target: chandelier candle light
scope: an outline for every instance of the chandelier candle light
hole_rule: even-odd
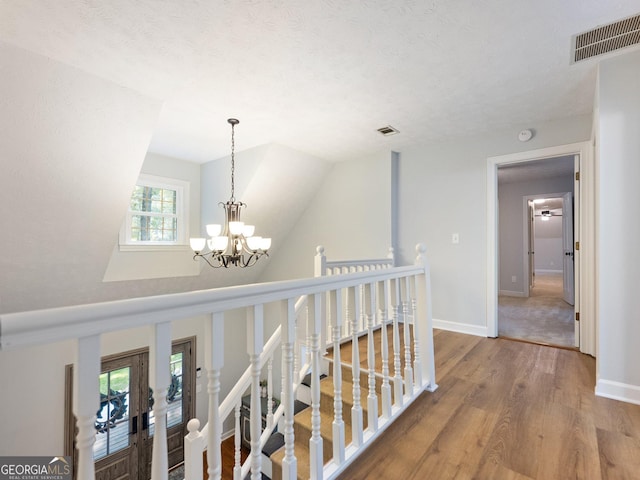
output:
[[[246,225],[240,219],[241,208],[247,205],[235,199],[235,187],[234,183],[235,167],[235,150],[234,129],[240,120],[229,118],[228,122],[231,126],[231,198],[225,203],[219,203],[225,210],[225,225],[211,224],[206,225],[207,234],[211,238],[190,238],[190,245],[194,252],[194,260],[199,257],[205,260],[211,267],[216,268],[234,266],[247,267],[255,265],[262,256],[268,256],[268,250],[271,245],[271,238],[265,238],[258,236],[254,236],[255,227],[251,225]],[[208,246],[209,251],[203,252],[205,245]]]

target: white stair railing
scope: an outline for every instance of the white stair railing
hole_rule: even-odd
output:
[[[423,391],[436,390],[431,317],[429,270],[424,247],[419,247],[417,265],[404,267],[353,265],[340,267],[348,273],[305,279],[174,294],[38,311],[0,315],[0,362],[3,351],[76,339],[76,355],[74,366],[74,411],[78,420],[77,446],[78,463],[75,467],[78,478],[95,479],[92,447],[95,440],[94,424],[99,404],[100,340],[103,334],[147,326],[150,332],[150,380],[155,393],[156,431],[153,444],[152,480],[166,480],[168,452],[163,404],[170,381],[171,324],[205,315],[205,366],[207,373],[208,423],[200,432],[197,418],[188,422],[188,434],[185,438],[185,475],[188,480],[202,479],[202,453],[206,448],[209,479],[220,478],[222,465],[220,453],[223,421],[229,417],[234,421],[236,440],[234,479],[241,480],[251,471],[251,478],[260,478],[262,473],[261,450],[272,429],[262,430],[260,411],[260,378],[264,367],[277,360],[274,356],[277,346],[282,345],[282,403],[273,415],[272,428],[282,421],[285,440],[284,479],[297,479],[297,464],[293,426],[293,407],[297,386],[310,368],[313,423],[311,446],[311,478],[334,478],[396,418]],[[388,388],[383,389],[383,416],[371,415],[377,408],[377,401],[369,401],[368,429],[364,432],[358,349],[353,347],[352,364],[354,404],[352,410],[353,442],[345,446],[343,413],[336,401],[333,428],[337,434],[334,461],[324,464],[319,412],[320,376],[326,362],[321,356],[326,344],[321,344],[321,335],[329,333],[336,354],[348,323],[350,336],[356,343],[364,324],[370,339],[368,360],[369,398],[376,398],[375,381],[380,377],[387,388],[391,379],[394,384],[393,404],[390,409]],[[246,349],[250,364],[229,394],[220,403],[220,377],[224,369],[224,340],[225,311],[246,309],[247,337]],[[374,324],[385,330],[392,311],[394,378],[389,378],[388,365],[381,374],[374,371],[373,344]],[[251,393],[251,453],[245,465],[240,465],[240,407],[242,395],[249,389]],[[280,325],[267,342],[263,342],[265,305],[280,304]],[[334,395],[341,397],[340,370],[335,370]],[[399,381],[399,357],[405,352],[405,377]],[[401,321],[404,327],[405,344],[401,345],[396,332]],[[389,344],[382,339],[382,351],[388,350]],[[383,364],[388,363],[389,351],[383,354]],[[310,339],[300,349],[300,339]],[[303,360],[306,351],[311,364]],[[326,298],[330,299],[328,316]]]

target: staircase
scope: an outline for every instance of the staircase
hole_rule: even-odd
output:
[[[329,366],[328,371],[329,375],[320,380],[320,420],[323,449],[323,461],[325,465],[333,461],[333,424],[335,412],[334,396],[333,358],[331,348],[325,358]],[[309,458],[310,460],[309,443],[312,433],[312,408],[307,408],[302,410],[294,416],[295,453],[297,460],[297,473],[298,479],[310,479]],[[341,377],[342,416],[344,423],[345,445],[349,445],[352,441],[352,410],[354,406],[353,377],[353,369],[351,364],[343,360],[341,364]],[[369,372],[367,368],[367,334],[360,337],[358,342],[359,358],[363,359],[360,364],[360,391],[363,425],[364,430],[368,428],[368,396]],[[375,357],[378,361],[375,367],[375,393],[378,413],[382,411],[382,398],[381,393],[382,381],[382,364],[379,360],[381,356],[382,336],[383,328],[377,328],[374,333]],[[285,453],[283,447],[271,454],[272,472],[272,480],[282,480],[282,463]],[[352,342],[348,341],[342,344],[340,350],[340,359],[352,360]],[[387,342],[392,336],[392,326],[386,326]],[[404,356],[401,360],[401,370],[404,370]],[[404,329],[400,326],[400,334],[404,335]]]

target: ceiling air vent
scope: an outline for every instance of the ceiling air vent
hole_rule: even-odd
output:
[[[400,132],[392,126],[384,126],[386,127],[379,128],[377,131],[381,133],[382,135],[387,136],[395,135],[396,134]]]
[[[640,44],[640,14],[607,25],[601,26],[590,31],[573,36],[572,41],[572,63],[632,46]]]

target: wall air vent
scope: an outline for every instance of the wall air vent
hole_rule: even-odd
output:
[[[640,14],[576,35],[572,36],[572,54],[571,63],[575,63],[586,59],[640,44]]]
[[[379,128],[377,131],[381,133],[382,135],[387,136],[395,135],[396,134],[400,132],[392,126],[384,126],[386,127]]]

